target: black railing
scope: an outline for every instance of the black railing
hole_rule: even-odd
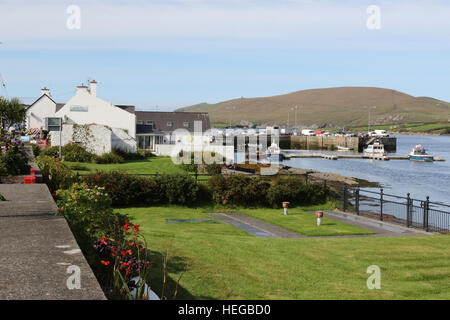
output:
[[[376,190],[350,186],[343,184],[332,184],[328,182],[327,187],[329,192],[330,198],[334,199],[337,207],[345,212],[353,212],[359,215],[368,217],[383,221],[404,225],[409,228],[419,228],[429,232],[450,233],[450,205],[435,202],[431,202],[429,196],[425,200],[415,199],[408,193],[405,197],[386,193],[383,189]]]

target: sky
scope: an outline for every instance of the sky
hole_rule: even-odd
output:
[[[40,0],[0,0],[0,72],[7,89],[0,88],[0,95],[19,98],[27,104],[38,98],[42,87],[50,88],[52,96],[57,102],[65,102],[73,96],[76,86],[94,78],[98,83],[97,96],[116,104],[132,104],[143,110],[170,110],[203,102],[214,103],[235,98],[270,96],[306,89],[345,86],[371,86],[394,89],[416,96],[429,96],[450,102],[450,1],[442,0],[334,0],[120,0]]]

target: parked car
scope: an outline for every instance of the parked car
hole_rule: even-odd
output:
[[[385,130],[375,130],[369,133],[369,135],[373,137],[389,137],[389,135],[387,131]]]

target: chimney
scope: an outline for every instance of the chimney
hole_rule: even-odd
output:
[[[81,86],[77,86],[76,94],[79,95],[77,94],[81,94],[88,93],[88,89],[87,86],[83,85],[79,85]]]
[[[97,83],[95,80],[92,80],[90,83],[90,92],[93,97],[96,97]]]
[[[51,96],[50,93],[49,89],[45,87],[41,89],[41,96],[45,94],[48,96]]]

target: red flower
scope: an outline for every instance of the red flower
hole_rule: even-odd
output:
[[[126,252],[125,251],[121,251],[122,256],[126,256]]]
[[[129,244],[129,246],[133,247],[135,244],[134,242],[130,241]]]
[[[138,232],[139,230],[140,225],[134,225],[134,230]]]
[[[132,255],[132,253],[131,249],[130,249],[126,251],[129,255]]]
[[[128,221],[124,226],[125,227],[123,227],[125,231],[128,231],[130,224]]]
[[[123,268],[131,265],[129,264],[131,263],[124,262],[123,262],[121,266]]]
[[[110,263],[110,261],[106,261],[102,260],[101,263],[106,266],[108,266]]]
[[[126,275],[127,275],[131,274],[131,270],[130,269],[126,269]]]

